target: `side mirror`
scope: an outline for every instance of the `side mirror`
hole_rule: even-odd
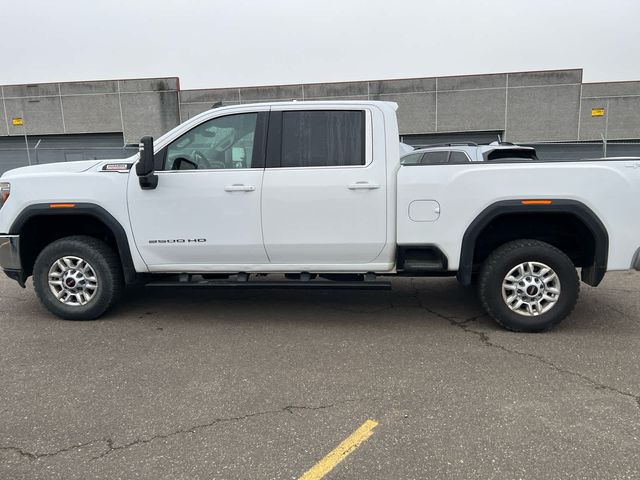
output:
[[[142,189],[155,189],[158,184],[158,177],[154,173],[154,155],[153,138],[149,136],[144,136],[140,141],[139,147],[140,159],[136,166],[136,172],[139,178],[139,182]]]

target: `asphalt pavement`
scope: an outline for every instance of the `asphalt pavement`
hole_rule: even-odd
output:
[[[553,331],[541,334],[517,334],[504,331],[484,315],[473,290],[459,286],[454,279],[393,279],[393,291],[229,291],[135,290],[101,321],[73,322],[55,319],[40,306],[30,284],[25,291],[6,278],[0,280],[0,479],[298,479],[370,419],[378,423],[369,435],[323,478],[330,479],[640,479],[640,273],[609,274],[599,288],[582,287],[581,299],[574,313]]]

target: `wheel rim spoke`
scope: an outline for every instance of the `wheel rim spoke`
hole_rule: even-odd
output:
[[[75,256],[65,256],[56,260],[51,266],[48,275],[48,283],[51,293],[62,303],[69,306],[82,306],[86,305],[94,299],[99,287],[99,279],[90,263],[82,258]]]
[[[556,305],[561,295],[560,279],[554,270],[549,266],[543,263],[535,261],[526,261],[513,266],[504,277],[502,284],[502,297],[507,307],[512,311],[524,316],[537,316],[546,313]]]

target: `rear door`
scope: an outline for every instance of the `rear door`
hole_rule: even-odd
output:
[[[383,149],[375,159],[372,138],[372,118],[370,109],[344,105],[313,109],[306,105],[297,108],[291,106],[271,108],[267,152],[267,166],[264,176],[262,196],[262,213],[264,241],[267,254],[272,264],[327,265],[366,264],[374,262],[385,246],[387,237],[386,226],[386,159]]]

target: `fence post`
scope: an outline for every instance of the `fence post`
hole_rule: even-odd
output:
[[[607,156],[607,139],[605,135],[603,134],[601,134],[601,136],[603,144],[603,158],[606,158]]]
[[[39,164],[38,151],[39,150],[37,150],[42,140],[43,139],[39,139],[35,146],[34,145],[35,159],[35,163],[38,164]]]
[[[23,129],[24,131],[25,145],[27,153],[28,161],[28,165],[31,166],[30,150],[29,149],[28,139],[26,130],[26,126],[24,126]]]

